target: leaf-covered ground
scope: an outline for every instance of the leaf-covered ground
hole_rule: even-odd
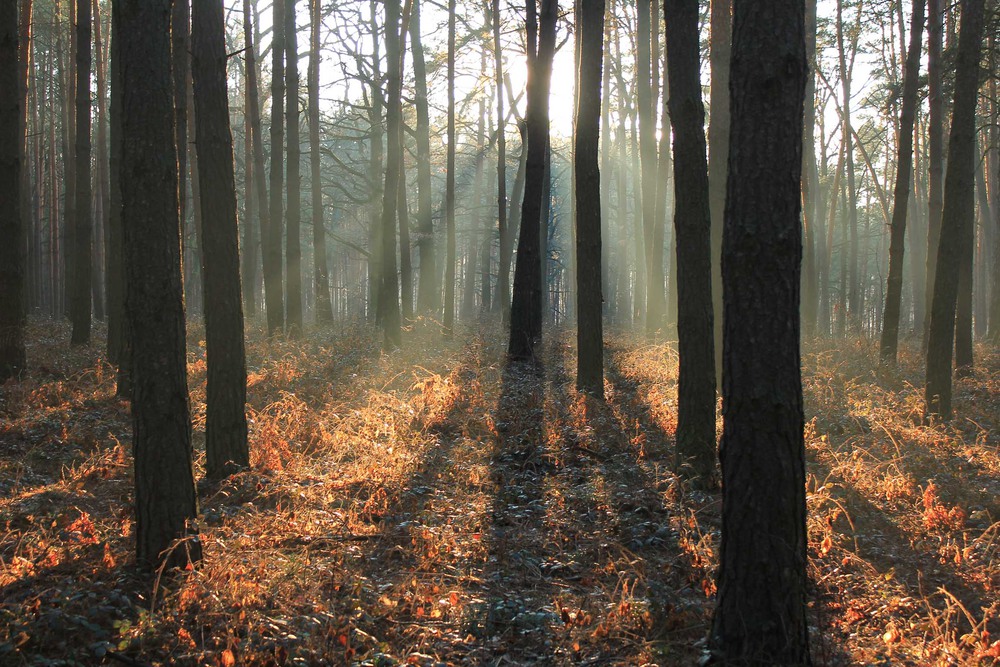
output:
[[[655,345],[624,334],[609,336],[605,405],[576,394],[572,335],[550,334],[541,378],[503,367],[504,341],[493,327],[470,329],[446,343],[432,324],[416,323],[403,351],[381,355],[376,331],[359,324],[313,332],[302,342],[267,342],[255,331],[249,345],[252,468],[219,484],[198,486],[206,561],[195,570],[147,575],[131,564],[131,469],[128,406],[114,398],[114,375],[98,348],[68,349],[65,326],[40,320],[32,323],[29,376],[0,388],[0,664],[257,665],[524,665],[692,665],[702,656],[713,603],[721,495],[690,490],[672,474],[677,356],[671,344]],[[989,665],[1000,657],[1000,355],[979,348],[975,373],[957,382],[956,419],[945,427],[920,425],[922,372],[917,346],[906,347],[898,370],[879,370],[872,344],[828,340],[807,346],[804,361],[807,421],[812,643],[815,664]],[[196,447],[204,440],[205,359],[198,330],[192,332],[189,368]]]

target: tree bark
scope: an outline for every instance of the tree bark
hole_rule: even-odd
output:
[[[663,249],[661,242],[657,248],[655,228],[660,222],[656,216],[657,173],[655,99],[652,94],[651,51],[651,36],[654,3],[650,0],[637,0],[636,64],[639,143],[642,224],[646,265],[645,297],[646,333],[651,335],[661,329],[665,306],[663,268]]]
[[[298,59],[296,9],[296,0],[284,0],[285,4],[286,92],[287,152],[286,253],[286,304],[287,314],[286,329],[289,336],[296,338],[301,335],[303,324],[300,224],[301,220],[301,162]]]
[[[74,265],[72,315],[73,328],[71,338],[71,345],[87,344],[90,340],[92,309],[92,248],[93,222],[91,204],[92,194],[91,171],[91,67],[92,63],[91,34],[91,0],[79,0],[76,4],[76,30],[77,40],[76,63],[76,122],[74,158],[76,162],[75,194],[76,208],[74,243]]]
[[[805,58],[804,3],[800,0],[734,0],[731,72],[731,126],[725,226],[723,236],[724,362],[723,379],[724,430],[720,453],[723,477],[722,529],[717,604],[709,642],[716,664],[775,665],[806,665],[810,664],[806,610],[807,578],[804,425],[800,361],[801,171],[804,90],[809,70]]]
[[[710,113],[708,133],[710,202],[711,220],[711,253],[712,268],[711,283],[713,310],[713,335],[716,364],[716,382],[721,384],[722,352],[722,284],[721,259],[723,224],[725,209],[730,120],[729,90],[732,31],[732,0],[712,0],[710,10],[711,39],[710,44]]]
[[[197,123],[195,136],[201,190],[213,195],[201,198],[202,220],[200,239],[203,262],[207,364],[206,471],[209,477],[218,478],[249,465],[245,408],[247,380],[239,263],[239,242],[233,145],[230,123],[226,71],[225,24],[222,1],[205,1],[194,2],[192,20],[192,70]]]
[[[676,254],[678,301],[678,347],[680,363],[678,386],[678,422],[676,436],[677,469],[685,476],[700,484],[707,484],[713,476],[715,464],[715,419],[716,385],[713,326],[710,186],[704,129],[704,109],[701,90],[697,0],[667,0],[664,9],[666,14],[667,60],[670,87],[669,108],[675,135],[673,150],[674,157]]]
[[[535,22],[535,0],[527,0],[527,25],[529,36],[527,130],[528,141],[524,198],[522,208],[511,312],[511,325],[508,352],[509,359],[517,361],[533,361],[535,346],[540,342],[542,333],[542,259],[540,251],[540,232],[549,130],[549,91],[555,42],[558,0],[542,0],[537,54],[531,38]]]
[[[198,512],[191,462],[192,448],[186,370],[185,329],[179,245],[178,176],[173,117],[162,110],[172,108],[170,61],[170,0],[126,0],[120,3],[120,61],[129,65],[121,68],[122,106],[122,158],[120,168],[126,280],[125,310],[131,345],[133,444],[135,475],[135,528],[137,559],[143,565],[183,565],[202,557],[193,522]]]
[[[926,280],[925,284],[926,312],[926,327],[923,333],[923,344],[925,351],[929,341],[930,319],[936,275],[938,248],[940,240],[943,204],[944,158],[944,100],[942,88],[942,73],[943,11],[942,0],[928,0],[928,106],[929,112],[928,129],[928,222]]]
[[[445,206],[446,230],[446,250],[444,286],[444,302],[443,325],[445,338],[451,338],[454,333],[455,305],[456,251],[455,226],[455,189],[456,143],[455,74],[456,42],[456,0],[449,0],[448,9],[447,86],[447,141]],[[527,0],[532,4],[535,0]]]
[[[925,399],[925,417],[952,418],[952,355],[955,338],[957,300],[959,295],[962,262],[971,263],[974,240],[974,173],[976,153],[976,130],[975,115],[977,99],[979,62],[984,26],[984,0],[963,0],[961,24],[956,68],[954,97],[942,217],[928,339]]]
[[[911,193],[910,180],[913,169],[913,140],[918,88],[919,62],[922,45],[924,14],[924,0],[913,0],[911,25],[911,37],[904,69],[902,98],[892,221],[890,233],[889,264],[880,350],[882,362],[895,364],[897,354],[903,281],[904,251],[908,201]]]
[[[320,143],[319,82],[319,72],[321,60],[320,45],[320,33],[321,13],[320,0],[310,0],[310,57],[308,73],[308,105],[310,156],[311,195],[314,257],[314,271],[317,321],[321,324],[327,324],[333,321],[324,221]]]
[[[255,201],[258,214],[262,263],[265,284],[264,291],[265,308],[269,313],[272,307],[276,309],[274,290],[280,295],[280,281],[274,282],[273,253],[269,254],[270,242],[270,205],[265,173],[259,100],[258,73],[254,25],[250,0],[243,1],[245,42],[247,46],[247,85],[248,109],[252,138],[253,165],[252,172],[256,196]]]
[[[21,172],[20,148],[24,135],[26,101],[18,94],[6,94],[0,100],[0,238],[4,239],[0,247],[0,382],[21,375],[26,365],[24,330],[26,322],[25,291],[25,257],[24,253],[25,231],[21,214],[20,190]],[[19,90],[19,38],[18,9],[16,1],[0,3],[0,87],[5,91]]]
[[[500,4],[499,0],[492,0],[491,15],[493,38],[495,80],[497,107],[497,193],[498,215],[499,257],[496,291],[493,308],[500,310],[502,322],[510,322],[510,284],[509,267],[511,260],[512,248],[509,239],[507,212],[506,165],[506,129],[503,81],[504,76],[503,57],[501,41]]]
[[[387,70],[386,127],[387,140],[381,224],[382,238],[382,266],[378,304],[381,314],[383,345],[386,349],[395,349],[401,345],[401,319],[399,299],[399,278],[396,260],[396,239],[397,209],[399,194],[400,163],[402,159],[400,126],[401,122],[400,19],[400,0],[385,0],[385,35]]]
[[[580,49],[574,154],[576,187],[576,247],[577,265],[585,270],[576,271],[578,368],[576,382],[577,389],[601,399],[604,395],[603,358],[602,271],[601,179],[599,164],[602,72],[605,0],[579,0],[580,17],[578,22]]]
[[[285,78],[284,71],[285,39],[285,22],[284,0],[272,0],[272,63],[270,141],[270,168],[269,175],[270,195],[267,238],[264,242],[264,276],[268,334],[272,337],[285,329],[285,320],[282,272],[282,217],[284,212],[283,201],[283,162]]]
[[[418,233],[417,244],[420,265],[418,283],[417,308],[421,313],[434,313],[440,309],[441,297],[441,286],[439,281],[433,224],[429,109],[425,58],[422,44],[420,0],[414,0],[409,30],[413,54],[413,61],[416,119],[418,221],[417,225]]]

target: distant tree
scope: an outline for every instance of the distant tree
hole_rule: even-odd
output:
[[[309,0],[310,18],[310,48],[309,67],[307,72],[311,194],[314,256],[314,273],[317,321],[322,324],[333,322],[333,315],[330,292],[323,201],[320,144],[319,88],[321,7],[320,0]]]
[[[258,72],[253,17],[250,0],[243,0],[244,26],[246,49],[247,93],[247,107],[252,145],[253,163],[251,170],[255,195],[256,210],[258,211],[263,274],[265,282],[264,293],[265,308],[270,312],[270,307],[276,308],[274,301],[275,282],[272,264],[274,257],[273,253],[268,254],[270,239],[270,208],[268,187],[266,182],[259,95]],[[276,284],[280,296],[280,279]],[[267,296],[270,292],[272,301],[268,303]],[[246,224],[252,224],[253,220],[247,220]]]
[[[498,129],[497,136],[497,186],[499,254],[499,267],[496,285],[496,298],[493,302],[493,309],[500,312],[502,321],[509,322],[510,312],[510,274],[506,267],[510,265],[512,250],[508,228],[509,224],[508,220],[506,162],[507,155],[506,142],[505,98],[503,89],[504,71],[501,38],[500,0],[492,0],[490,13],[493,37],[494,63],[494,83],[496,90],[497,116]]]
[[[602,288],[601,183],[599,164],[599,149],[601,114],[601,96],[605,0],[578,0],[578,37],[580,45],[574,152],[576,188],[576,245],[577,265],[582,269],[576,272],[577,286],[577,329],[578,363],[576,384],[579,390],[600,398],[604,397]]]
[[[73,328],[70,342],[75,345],[88,344],[90,339],[92,312],[92,254],[93,220],[91,206],[92,191],[91,172],[91,76],[92,59],[91,40],[92,21],[90,0],[79,0],[76,4],[76,108],[75,159],[76,163],[75,200],[78,204],[75,216],[73,298],[71,303]]]
[[[108,350],[109,360],[118,365],[116,395],[122,398],[128,398],[132,395],[129,381],[131,349],[124,310],[125,306],[125,264],[123,238],[121,171],[122,141],[122,113],[123,99],[120,54],[120,3],[112,3],[111,12],[110,73],[109,138],[109,205],[108,291],[109,311]]]
[[[456,124],[455,91],[456,29],[456,0],[449,0],[448,9],[447,84],[447,138],[445,212],[446,236],[446,247],[444,289],[444,306],[443,321],[444,335],[449,338],[453,336],[455,313],[455,277],[456,266],[455,209]]]
[[[724,360],[723,379],[724,430],[720,453],[724,481],[717,603],[709,642],[715,665],[806,665],[810,663],[806,611],[807,578],[804,426],[800,358],[801,177],[803,104],[808,69],[805,53],[803,0],[734,0],[731,71],[731,125],[725,226],[723,236]]]
[[[678,301],[678,346],[680,362],[678,389],[677,464],[682,473],[699,482],[704,482],[711,478],[715,467],[715,415],[716,393],[713,320],[710,187],[704,128],[704,107],[701,90],[697,0],[665,0],[670,117],[675,131],[673,148],[674,166],[676,256]]]
[[[388,92],[386,100],[386,128],[387,140],[381,224],[382,244],[382,266],[378,304],[380,311],[384,346],[389,349],[399,347],[401,343],[401,318],[399,300],[399,277],[396,260],[396,229],[399,192],[400,164],[403,158],[402,152],[400,126],[401,122],[401,91],[402,85],[401,70],[400,23],[401,13],[399,0],[385,0],[385,34]]]
[[[285,329],[285,320],[282,272],[282,217],[284,213],[283,198],[283,161],[285,80],[284,69],[285,41],[285,0],[272,0],[272,63],[270,141],[270,170],[269,174],[270,194],[270,207],[267,228],[267,238],[263,240],[265,295],[268,335],[273,336]]]
[[[287,158],[286,258],[286,330],[291,337],[301,336],[303,324],[301,251],[300,229],[301,217],[301,163],[298,62],[296,0],[284,0],[286,62],[285,67],[286,89]]]
[[[913,160],[913,132],[917,103],[919,64],[921,52],[924,16],[924,0],[913,0],[910,41],[903,73],[903,85],[892,222],[890,231],[889,264],[880,350],[881,361],[895,364],[897,354],[899,327],[902,298],[905,235],[908,203],[911,193],[910,182]]]
[[[122,152],[120,170],[116,177],[121,179],[126,284],[125,309],[131,346],[133,445],[135,473],[135,531],[138,562],[154,566],[165,559],[168,565],[180,565],[201,559],[201,549],[192,523],[198,512],[191,462],[192,450],[186,371],[185,326],[181,273],[177,162],[173,116],[162,111],[172,107],[170,53],[170,0],[127,0],[115,3],[120,9],[120,60],[129,66],[121,68],[122,106]],[[176,539],[191,538],[173,549]]]
[[[539,23],[536,19],[535,0],[526,0],[527,16],[526,20],[528,50],[527,155],[524,196],[521,212],[520,231],[514,280],[508,353],[510,359],[520,361],[532,360],[542,334],[542,256],[540,250],[540,232],[546,176],[546,160],[549,132],[549,90],[555,46],[558,0],[542,0]],[[538,33],[537,52],[535,48],[536,29]]]
[[[928,342],[925,399],[925,417],[952,418],[952,366],[960,270],[963,262],[971,262],[974,243],[974,176],[977,145],[976,138],[976,108],[979,83],[979,64],[984,28],[984,0],[962,0],[961,24],[957,56],[951,131],[948,150],[948,168],[945,178],[940,241],[937,250],[937,258]]]
[[[414,104],[416,112],[417,184],[418,209],[417,214],[417,245],[420,263],[417,294],[417,310],[425,314],[439,311],[441,299],[441,290],[436,253],[432,211],[430,132],[426,66],[422,42],[420,0],[413,0],[409,30],[413,54],[414,92]]]
[[[233,149],[227,89],[224,9],[222,0],[200,0],[194,3],[192,19],[192,67],[195,107],[198,120],[195,137],[201,189],[213,195],[201,198],[202,216],[200,243],[203,258],[207,363],[206,470],[210,477],[225,476],[234,466],[247,467],[249,463],[245,409],[246,397],[246,371],[243,310],[241,300],[237,211]]]
[[[22,165],[20,159],[25,113],[25,99],[9,92],[18,90],[19,31],[17,2],[2,2],[0,6],[0,88],[6,92],[0,98],[0,237],[3,241],[0,245],[0,382],[19,375],[25,369],[26,359],[24,334],[26,311],[24,299],[25,262],[24,247],[25,232],[21,218],[20,187]]]
[[[655,1],[650,0],[637,0],[636,69],[636,102],[638,106],[640,174],[639,182],[646,269],[645,292],[646,333],[651,334],[661,330],[665,308],[663,253],[662,243],[655,243],[658,236],[656,227],[666,223],[656,218],[656,195],[658,187],[656,141],[656,101],[653,91],[651,40],[653,34],[658,31],[658,20],[653,23]]]

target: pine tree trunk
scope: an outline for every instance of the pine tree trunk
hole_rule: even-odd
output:
[[[382,266],[378,299],[383,337],[383,346],[387,349],[395,349],[401,345],[401,318],[399,300],[399,278],[396,261],[396,240],[397,208],[399,193],[400,163],[402,159],[400,126],[401,122],[400,19],[400,0],[385,0],[385,35],[387,70],[386,125],[387,140],[381,223],[381,238]]]
[[[809,665],[806,601],[807,577],[804,426],[800,360],[801,172],[804,92],[809,69],[805,58],[804,3],[799,0],[734,0],[731,82],[731,119],[726,212],[723,239],[724,363],[723,384],[724,430],[720,453],[723,477],[723,502],[717,602],[710,640],[714,664]]]
[[[76,162],[75,194],[76,212],[74,231],[74,263],[72,315],[73,329],[71,337],[71,345],[88,344],[90,339],[92,308],[92,248],[93,224],[91,204],[92,194],[91,171],[91,22],[91,0],[78,0],[76,4],[76,33],[77,37],[76,66],[76,109],[74,158]]]
[[[243,0],[245,42],[247,46],[247,89],[249,122],[251,127],[253,160],[252,172],[254,184],[256,210],[259,216],[260,243],[264,278],[264,308],[269,312],[272,306],[276,308],[274,289],[280,297],[280,280],[275,285],[273,268],[271,264],[274,255],[268,253],[270,241],[270,204],[265,173],[259,100],[258,73],[254,24],[250,0]]]
[[[713,333],[716,369],[716,381],[721,384],[722,350],[722,285],[721,258],[723,223],[725,208],[729,139],[730,113],[729,89],[732,30],[732,0],[712,0],[710,19],[711,32],[710,51],[710,115],[708,132],[712,270]]]
[[[574,152],[576,188],[576,246],[577,266],[585,268],[576,273],[578,363],[576,385],[578,390],[602,399],[604,395],[603,359],[602,271],[601,178],[599,164],[601,113],[601,96],[605,0],[580,0],[578,25],[580,44],[579,73],[577,80],[579,84]]]
[[[446,232],[446,249],[444,283],[444,302],[443,325],[445,338],[451,338],[454,333],[455,304],[456,256],[455,221],[455,199],[456,133],[455,80],[456,38],[456,0],[449,0],[448,10],[447,83],[447,141],[445,206]]]
[[[25,259],[23,250],[25,235],[21,213],[20,186],[22,165],[20,159],[25,119],[25,100],[18,95],[7,94],[0,98],[0,238],[4,239],[0,247],[0,382],[19,375],[24,371],[26,363],[24,332],[26,321],[26,309],[24,301]],[[19,90],[19,32],[17,2],[0,2],[0,87],[5,91]]]
[[[941,233],[943,202],[944,160],[944,100],[942,88],[942,69],[943,11],[942,0],[928,0],[928,107],[929,111],[928,130],[928,215],[927,260],[925,291],[927,316],[923,342],[925,352],[929,341],[930,319],[936,275],[938,250]]]
[[[301,219],[301,161],[298,58],[296,13],[296,0],[285,0],[285,61],[286,93],[287,153],[286,267],[286,299],[287,317],[286,326],[289,336],[295,338],[301,336],[303,324],[300,227]]]
[[[122,152],[120,170],[126,282],[125,313],[132,348],[131,365],[136,537],[137,560],[143,565],[182,565],[201,558],[201,550],[193,524],[198,512],[191,462],[192,448],[186,372],[185,331],[179,238],[178,176],[173,117],[163,111],[171,108],[170,41],[169,0],[129,0],[115,3],[120,9],[120,61],[130,66],[121,68],[122,114]]]
[[[263,241],[265,293],[268,335],[272,337],[285,329],[285,320],[282,272],[282,217],[284,213],[283,198],[283,160],[285,83],[284,66],[285,44],[285,0],[272,0],[272,64],[270,137],[269,210],[267,229],[267,238]]]
[[[961,25],[957,58],[951,132],[949,140],[948,167],[944,188],[941,230],[931,312],[927,354],[927,378],[925,394],[925,417],[935,416],[947,420],[952,415],[952,356],[956,325],[956,313],[964,262],[971,268],[974,239],[974,173],[976,153],[976,111],[979,63],[983,32],[984,0],[963,0]]]
[[[226,72],[225,23],[221,2],[194,2],[192,18],[192,66],[195,112],[198,119],[195,138],[201,191],[213,195],[201,198],[202,223],[199,243],[202,251],[207,361],[206,472],[209,477],[217,478],[249,465],[245,409],[247,380],[239,262],[239,241],[233,144],[230,122]]]
[[[924,12],[924,0],[914,0],[911,24],[911,39],[904,68],[902,99],[892,221],[890,233],[889,264],[880,350],[881,359],[885,363],[896,363],[902,298],[905,237],[908,201],[911,193],[910,180],[913,169],[913,140],[918,88],[919,62],[922,43]]]
[[[328,266],[323,205],[320,141],[319,84],[319,72],[321,60],[320,47],[320,33],[321,13],[320,0],[310,0],[310,57],[308,75],[308,104],[310,155],[311,196],[314,254],[314,271],[317,321],[321,324],[327,324],[333,322],[333,314],[330,293],[330,282]]]
[[[653,334],[661,329],[665,303],[663,288],[663,250],[662,243],[657,247],[655,243],[657,178],[655,99],[652,94],[651,45],[652,20],[654,3],[650,0],[637,0],[636,68],[639,135],[639,153],[641,169],[639,180],[641,191],[641,211],[646,270],[645,291],[646,298],[645,307],[646,323],[645,327],[647,334]]]
[[[675,223],[678,305],[678,347],[680,363],[678,385],[677,468],[686,477],[700,484],[710,483],[715,467],[715,411],[716,395],[713,324],[710,186],[704,129],[704,108],[701,92],[697,0],[667,0],[664,7],[667,17],[667,59],[670,85],[669,108],[674,130]]]
[[[511,323],[508,355],[511,360],[526,361],[534,359],[535,346],[540,342],[542,333],[543,275],[539,233],[542,228],[543,197],[545,189],[549,128],[549,93],[559,0],[542,0],[537,53],[534,49],[535,0],[527,0],[528,56],[527,150],[524,200],[522,208],[511,312]]]

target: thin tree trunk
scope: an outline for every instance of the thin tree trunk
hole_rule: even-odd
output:
[[[444,288],[444,303],[443,324],[445,337],[450,338],[454,335],[456,260],[455,215],[456,118],[455,97],[456,22],[456,0],[449,0],[448,9],[447,86],[447,142],[445,212],[446,224],[446,250]]]
[[[76,173],[75,188],[76,216],[74,240],[74,279],[72,311],[73,329],[71,339],[71,345],[89,344],[92,310],[92,240],[93,230],[91,202],[92,196],[91,167],[91,33],[91,0],[78,0],[76,18],[77,51],[76,56],[76,118],[75,149]]]
[[[269,182],[270,188],[269,215],[266,227],[267,239],[263,242],[265,293],[268,335],[272,337],[285,329],[285,321],[282,270],[282,217],[284,212],[283,201],[283,163],[285,80],[284,70],[285,32],[284,0],[272,0],[272,63],[270,139],[270,161]]]
[[[663,285],[663,253],[662,242],[658,248],[655,243],[656,209],[657,174],[655,100],[652,94],[651,54],[650,50],[653,12],[654,3],[650,0],[637,0],[636,68],[639,135],[639,144],[642,222],[644,245],[646,261],[646,332],[651,335],[661,329],[665,304]]]
[[[413,54],[413,64],[416,119],[417,173],[417,195],[418,199],[417,226],[418,231],[417,244],[420,264],[418,284],[417,307],[421,313],[433,313],[440,309],[441,287],[438,277],[438,265],[436,255],[432,211],[432,194],[429,114],[425,58],[422,44],[420,0],[414,0],[409,31]]]
[[[711,281],[713,312],[713,333],[716,370],[716,382],[721,385],[722,353],[722,284],[721,259],[723,224],[725,208],[729,139],[730,113],[729,89],[732,29],[732,0],[712,0],[710,19],[711,34],[710,49],[710,114],[708,132],[710,202],[711,220],[711,248],[712,272]]]
[[[291,337],[298,337],[302,334],[303,320],[300,223],[301,219],[301,162],[298,59],[296,9],[296,0],[284,0],[286,62],[285,66],[286,88],[287,158],[286,262],[286,303],[287,313],[286,330]]]
[[[311,183],[311,193],[315,278],[317,320],[321,325],[334,321],[330,295],[322,190],[321,156],[320,151],[319,73],[321,61],[320,44],[320,35],[321,11],[320,0],[309,0],[311,21],[310,40],[310,58],[308,74],[308,101]]]
[[[944,162],[944,100],[942,88],[942,67],[943,15],[942,0],[928,0],[928,107],[929,111],[928,130],[928,212],[927,261],[925,278],[926,318],[926,327],[923,333],[923,345],[925,352],[928,344],[934,287],[936,276],[938,249],[940,241],[943,204]]]
[[[713,476],[715,460],[715,413],[716,393],[713,326],[710,186],[704,129],[704,109],[701,92],[697,0],[667,0],[664,9],[667,16],[667,56],[670,90],[669,103],[671,119],[675,130],[674,152],[676,256],[678,299],[678,347],[680,363],[678,385],[677,470],[697,483],[708,484]]]
[[[601,115],[601,95],[605,0],[579,0],[578,36],[580,49],[574,154],[576,189],[576,247],[577,265],[586,269],[576,273],[578,367],[576,385],[578,390],[602,399],[604,395],[603,360],[602,267],[601,181],[599,158]]]
[[[381,221],[382,241],[382,265],[378,306],[381,313],[383,344],[386,349],[395,349],[401,345],[401,330],[399,296],[399,278],[396,261],[396,239],[397,207],[399,195],[400,163],[402,159],[401,132],[401,90],[400,5],[399,0],[385,0],[385,37],[387,68],[386,129],[387,138],[386,163]]]
[[[213,195],[201,198],[202,220],[200,239],[203,262],[207,364],[206,473],[210,478],[219,478],[249,465],[245,408],[247,380],[239,262],[239,239],[233,145],[230,123],[226,70],[225,20],[221,2],[194,2],[192,19],[192,65],[195,111],[198,120],[195,135],[201,190]]]
[[[952,412],[952,356],[956,325],[956,310],[961,284],[962,263],[967,262],[971,266],[974,238],[974,162],[976,155],[976,132],[975,115],[978,87],[979,60],[983,31],[984,0],[963,0],[948,158],[948,167],[945,184],[941,231],[933,296],[927,354],[927,380],[925,394],[925,416],[950,419]]]
[[[510,314],[510,288],[509,267],[511,259],[512,247],[508,240],[506,173],[506,128],[503,85],[504,71],[501,39],[500,8],[500,0],[492,0],[491,15],[493,38],[496,99],[497,103],[497,187],[499,258],[499,267],[496,286],[496,297],[493,301],[493,310],[500,309],[502,322],[509,322]]]
[[[889,265],[880,350],[881,361],[894,364],[897,354],[903,281],[905,235],[907,216],[907,206],[911,191],[910,184],[913,162],[913,132],[917,102],[919,66],[924,20],[924,0],[914,0],[911,23],[911,39],[904,69],[902,99],[893,209],[889,251]]]

